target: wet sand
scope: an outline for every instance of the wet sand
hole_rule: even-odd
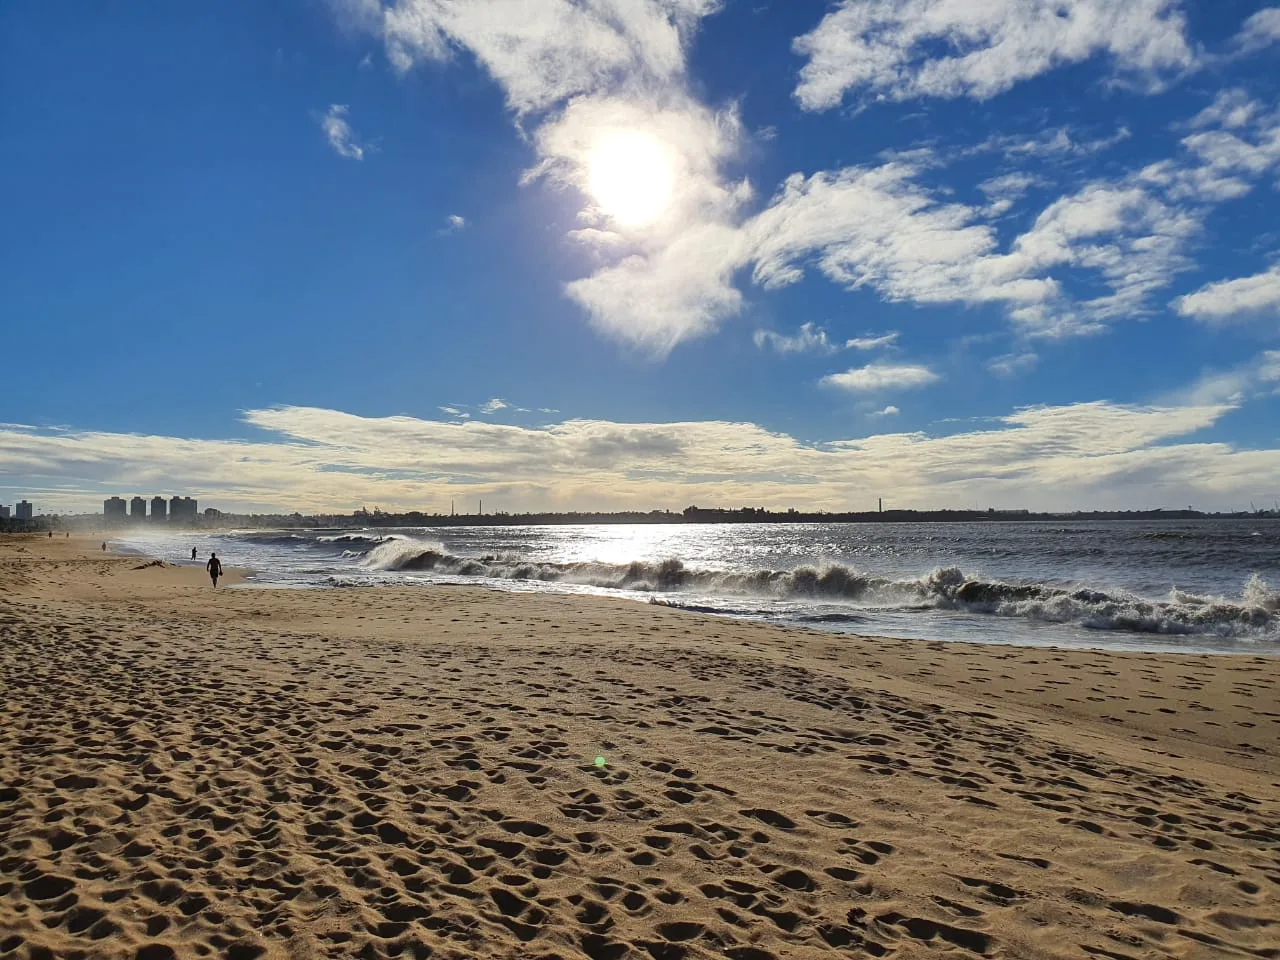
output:
[[[768,960],[819,957],[1280,957],[1280,660],[1266,657],[1133,654],[861,639],[745,623],[628,602],[459,588],[212,591],[201,567],[148,566],[85,542],[0,536],[0,958],[517,957]]]

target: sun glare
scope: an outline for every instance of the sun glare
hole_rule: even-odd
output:
[[[674,183],[673,165],[668,149],[656,138],[639,130],[614,131],[603,137],[591,152],[587,163],[588,191],[602,212],[622,226],[639,227],[652,223],[663,214],[670,202]]]

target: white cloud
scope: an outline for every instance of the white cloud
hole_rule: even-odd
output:
[[[1280,350],[1269,350],[1261,353],[1250,360],[1231,369],[1205,371],[1190,387],[1174,392],[1169,398],[1172,403],[1195,405],[1209,405],[1222,404],[1238,406],[1264,395],[1273,394],[1280,390]]]
[[[880,335],[869,335],[862,337],[852,338],[845,341],[844,348],[864,351],[871,350],[894,345],[900,335],[898,331],[891,331]]]
[[[1240,322],[1258,314],[1269,313],[1280,316],[1280,264],[1261,274],[1208,284],[1195,292],[1178,298],[1172,304],[1180,315],[1213,325],[1223,325]]]
[[[464,4],[433,0],[399,0],[384,7],[378,0],[349,0],[384,37],[392,62],[405,70],[421,59],[446,60],[456,50],[468,50],[499,84],[538,152],[538,161],[524,180],[542,179],[583,196],[582,226],[573,236],[596,253],[603,264],[593,274],[566,285],[566,293],[583,307],[594,324],[608,334],[660,353],[684,339],[709,330],[740,308],[741,296],[730,281],[741,261],[740,243],[728,218],[751,194],[747,183],[726,183],[718,168],[738,151],[743,135],[736,111],[712,111],[688,94],[685,82],[685,48],[699,21],[719,9],[719,0],[476,0]],[[662,161],[672,191],[659,215],[641,225],[621,224],[588,188],[601,177],[593,165],[605,140],[642,134]]]
[[[885,334],[851,338],[841,343],[830,340],[825,330],[810,322],[803,324],[795,335],[785,335],[762,329],[754,332],[753,341],[761,350],[768,346],[780,353],[791,353],[812,352],[831,354],[844,349],[868,351],[893,345],[899,337],[899,331],[892,331]]]
[[[1191,67],[1194,59],[1185,39],[1185,23],[1175,0],[924,0],[842,0],[813,31],[795,40],[795,52],[808,57],[794,95],[805,110],[835,108],[850,91],[901,100],[927,96],[950,98],[965,96],[983,100],[1004,92],[1018,83],[1061,66],[1108,54],[1118,72],[1154,89],[1159,87],[1162,74]]]
[[[469,419],[471,415],[454,406],[439,406],[437,409],[453,417],[460,419]]]
[[[770,346],[778,353],[794,353],[809,352],[832,353],[841,348],[829,340],[825,330],[808,321],[801,326],[796,334],[790,336],[762,329],[756,330],[753,336],[754,344],[761,349]]]
[[[508,403],[502,399],[494,397],[481,404],[478,408],[482,414],[490,415],[509,407]]]
[[[504,89],[510,108],[521,114],[546,110],[577,95],[594,93],[640,75],[660,83],[675,81],[684,71],[684,43],[699,19],[717,10],[719,0],[596,0],[586,3],[569,0],[469,0],[465,4],[443,0],[400,0],[383,8],[378,4],[381,26],[393,64],[405,71],[420,59],[446,60],[455,48],[468,50]]]
[[[750,266],[752,281],[768,290],[796,283],[810,267],[847,289],[873,289],[883,300],[924,304],[1001,304],[1022,336],[1061,337],[1097,333],[1118,319],[1150,314],[1152,295],[1193,264],[1187,253],[1213,206],[1241,195],[1280,161],[1280,122],[1271,116],[1236,130],[1202,129],[1184,138],[1179,156],[1114,179],[1091,182],[1047,204],[1031,227],[1002,250],[990,218],[1001,215],[1033,181],[1028,174],[1010,174],[979,185],[994,201],[984,208],[953,201],[944,189],[924,186],[934,164],[932,156],[898,157],[880,165],[789,176],[765,208],[752,217],[734,218],[730,202],[702,221],[666,234],[654,249],[632,255],[569,287],[604,329],[644,332],[632,339],[658,341],[663,349],[710,329],[740,310],[743,298],[732,282],[737,271]],[[1098,278],[1109,288],[1100,294],[1091,288]],[[1231,123],[1239,110],[1222,114]]]
[[[1194,117],[1189,125],[1193,128],[1216,127],[1235,129],[1244,126],[1254,119],[1260,107],[1243,89],[1233,88],[1221,91],[1215,97],[1214,102]]]
[[[995,153],[1007,159],[1019,158],[1048,160],[1052,159],[1061,160],[1084,157],[1099,153],[1131,138],[1132,134],[1128,127],[1120,126],[1110,135],[1081,140],[1068,126],[1044,129],[1035,135],[992,134],[983,141],[959,151],[959,156],[966,157]]]
[[[998,376],[1005,377],[1013,377],[1033,370],[1037,365],[1040,357],[1030,350],[998,356],[990,360],[987,364],[987,369]]]
[[[999,216],[1007,212],[1034,186],[1042,185],[1042,181],[1033,175],[1023,172],[1014,172],[986,180],[977,186],[987,196],[990,202],[985,212],[989,216]]]
[[[450,214],[445,219],[445,224],[440,231],[441,234],[449,234],[457,232],[466,228],[469,224],[465,217],[458,214]]]
[[[1092,184],[1053,203],[1040,214],[1031,229],[1015,239],[1008,263],[1020,273],[1040,272],[1064,265],[1098,271],[1108,283],[1113,292],[1081,303],[1082,318],[1072,323],[1082,333],[1112,318],[1142,314],[1148,294],[1168,283],[1172,275],[1191,266],[1183,251],[1188,240],[1199,231],[1199,221],[1187,212],[1169,205],[1137,185]],[[1027,325],[1030,332],[1042,332],[1039,319]]]
[[[1235,44],[1241,52],[1250,53],[1280,42],[1280,7],[1271,7],[1257,11],[1245,21],[1241,29],[1234,39]]]
[[[812,444],[750,423],[696,422],[626,424],[599,420],[574,420],[533,428],[482,421],[445,422],[403,416],[372,418],[315,408],[285,407],[247,411],[245,422],[272,434],[261,441],[200,440],[61,429],[0,427],[0,472],[45,509],[99,508],[104,493],[168,488],[191,491],[203,504],[228,509],[348,511],[365,502],[388,508],[446,510],[452,496],[498,497],[513,510],[677,507],[692,502],[840,509],[870,490],[894,490],[897,501],[922,508],[1018,501],[1034,508],[1125,507],[1191,503],[1208,508],[1275,496],[1280,450],[1240,450],[1228,444],[1178,440],[1215,424],[1234,404],[1219,400],[1210,403],[1131,406],[1099,402],[1021,409],[980,428],[954,434],[890,433]],[[1280,385],[1280,357],[1273,357],[1274,381]]]
[[[565,284],[565,291],[606,334],[659,354],[715,328],[744,308],[739,275],[768,290],[795,283],[812,269],[846,289],[869,291],[889,303],[999,305],[1022,336],[1051,337],[1097,333],[1119,318],[1147,314],[1153,293],[1191,264],[1187,253],[1212,205],[1243,195],[1280,160],[1280,124],[1236,110],[1205,118],[1175,158],[1127,175],[1088,183],[1049,204],[1026,233],[1002,244],[993,221],[1013,209],[1038,182],[1022,171],[982,181],[986,204],[957,203],[949,186],[929,185],[940,159],[930,150],[898,155],[881,164],[789,175],[763,209],[751,214],[752,186],[724,174],[748,139],[735,108],[713,110],[689,93],[684,50],[700,19],[719,8],[716,0],[477,0],[467,4],[428,0],[401,0],[384,9],[376,0],[352,0],[373,11],[393,61],[406,69],[420,58],[444,59],[468,49],[501,86],[538,156],[526,176],[580,197],[580,226],[571,234],[598,263],[589,274]],[[858,34],[848,41],[889,59],[869,61],[862,85],[889,95],[914,95],[949,76],[955,92],[979,95],[1053,66],[1107,52],[1121,68],[1148,74],[1189,62],[1181,18],[1166,0],[1032,0],[869,0],[842,3],[815,32],[835,39],[852,23],[878,24],[874,38]],[[602,141],[626,133],[641,133],[664,169],[670,193],[648,216],[626,224],[593,191]],[[1099,140],[1080,139],[1063,128],[1031,138],[994,138],[973,150],[1004,150],[1007,154],[1079,156],[1104,149],[1130,134],[1123,127]],[[917,49],[940,40],[959,43],[959,56],[917,63]]]
[[[361,160],[366,149],[358,143],[347,119],[348,109],[347,105],[333,104],[320,119],[320,125],[326,136],[330,145],[338,155],[347,158]]]
[[[830,340],[825,330],[810,322],[802,325],[794,336],[761,329],[754,332],[753,341],[761,349],[770,346],[779,353],[815,352],[829,354],[845,349],[867,351],[893,345],[899,337],[898,331],[847,339],[842,343]]]
[[[853,392],[869,392],[890,389],[911,389],[927,386],[941,380],[940,376],[926,366],[915,364],[872,363],[862,367],[851,369],[845,372],[825,376],[821,382],[826,385]]]
[[[768,289],[794,283],[804,274],[802,264],[810,259],[830,280],[850,288],[872,286],[886,299],[930,303],[1040,300],[1053,291],[1052,281],[1011,276],[995,256],[996,238],[991,227],[977,223],[975,210],[962,204],[940,203],[915,181],[918,169],[896,161],[873,168],[848,168],[839,172],[789,177],[770,205],[744,228],[753,236],[754,279]]]
[[[895,416],[899,414],[901,410],[896,406],[891,404],[886,406],[881,410],[870,413],[868,416],[873,417],[882,417]]]

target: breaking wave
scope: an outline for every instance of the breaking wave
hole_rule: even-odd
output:
[[[803,566],[790,570],[723,571],[687,568],[679,559],[621,564],[594,562],[553,563],[506,556],[463,557],[449,553],[441,544],[399,539],[379,543],[365,554],[362,563],[372,570],[421,572],[447,576],[551,582],[646,593],[692,592],[701,595],[813,600],[853,604],[874,610],[937,609],[1076,625],[1089,629],[1175,635],[1207,634],[1244,639],[1274,633],[1280,626],[1280,595],[1255,573],[1245,582],[1240,599],[1200,596],[1173,590],[1166,600],[1149,600],[1126,592],[1064,587],[1045,583],[1015,583],[969,577],[957,567],[940,568],[921,578],[901,580],[871,575],[843,565]],[[819,615],[824,620],[857,617],[857,613]]]
[[[399,539],[393,535],[383,536],[359,534],[343,534],[339,535],[317,536],[316,541],[320,543],[349,544],[355,545],[362,544],[378,544],[392,540]]]

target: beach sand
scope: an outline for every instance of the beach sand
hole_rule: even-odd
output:
[[[212,591],[201,568],[145,566],[142,559],[100,553],[95,542],[0,538],[0,957],[113,958],[221,957],[652,958],[981,957],[1280,957],[1280,659],[1259,657],[1131,654],[849,638],[715,618],[624,601],[457,588]]]

